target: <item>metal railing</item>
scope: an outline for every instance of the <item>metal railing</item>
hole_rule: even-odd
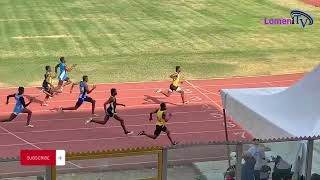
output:
[[[242,157],[245,145],[252,144],[252,141],[231,141],[227,142],[226,141],[222,142],[197,143],[183,144],[174,146],[160,147],[139,148],[127,149],[115,150],[111,150],[92,152],[66,153],[66,161],[90,160],[97,159],[111,158],[122,157],[139,156],[144,155],[157,155],[157,176],[145,179],[154,180],[167,180],[168,172],[168,151],[181,149],[202,147],[223,145],[226,146],[235,146],[236,162],[235,161],[236,169],[236,179],[239,180],[241,179],[241,165]],[[261,143],[272,143],[296,141],[307,141],[306,145],[307,149],[306,152],[305,165],[305,173],[304,175],[307,180],[309,180],[311,176],[312,164],[313,157],[314,141],[320,139],[320,135],[316,137],[298,137],[292,138],[272,139],[260,140]],[[56,180],[57,174],[57,170],[55,166],[45,167],[45,177],[36,177],[39,179]],[[10,158],[0,159],[0,162],[10,162],[19,161],[19,157],[14,158]]]

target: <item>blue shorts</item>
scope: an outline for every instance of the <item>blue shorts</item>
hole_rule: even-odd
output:
[[[80,107],[83,103],[83,102],[87,101],[85,102],[91,102],[94,100],[92,98],[87,96],[88,97],[83,98],[79,98],[76,104],[77,107]]]
[[[61,81],[66,81],[67,79],[67,73],[64,72],[62,73],[58,76],[58,80]]]
[[[24,107],[22,106],[15,106],[14,111],[13,109],[13,114],[17,115],[23,112],[24,111]]]

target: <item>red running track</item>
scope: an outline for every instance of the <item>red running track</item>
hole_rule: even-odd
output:
[[[225,141],[223,117],[221,113],[221,100],[218,90],[228,88],[244,88],[286,86],[290,86],[304,75],[302,74],[292,74],[290,75],[268,76],[205,80],[197,80],[185,81],[182,86],[186,93],[186,98],[190,103],[186,105],[181,105],[181,99],[179,94],[175,93],[169,98],[155,92],[159,88],[166,90],[170,83],[166,82],[133,83],[113,84],[102,84],[97,86],[97,88],[90,96],[97,101],[97,113],[101,119],[104,115],[103,108],[103,103],[109,96],[109,92],[110,88],[114,87],[118,89],[118,102],[126,104],[126,107],[118,107],[118,116],[125,118],[125,123],[129,130],[133,130],[134,134],[128,136],[124,135],[119,123],[115,120],[111,119],[106,125],[93,124],[85,125],[85,122],[90,116],[91,105],[85,103],[78,111],[59,113],[52,110],[59,107],[73,106],[77,100],[78,96],[78,89],[74,88],[74,93],[70,94],[69,89],[65,88],[65,93],[59,95],[50,100],[49,107],[43,107],[38,103],[31,104],[29,108],[33,111],[32,123],[35,127],[31,129],[25,127],[26,115],[21,115],[12,122],[0,124],[0,157],[9,157],[18,156],[21,149],[63,149],[69,152],[78,152],[125,148],[156,146],[170,144],[165,134],[163,134],[155,141],[143,136],[136,136],[139,131],[144,130],[149,133],[153,133],[155,127],[154,122],[148,122],[148,116],[151,111],[158,107],[160,102],[168,102],[168,111],[173,112],[173,117],[167,125],[171,131],[173,139],[180,143],[218,141]],[[232,120],[228,119],[228,128],[230,140],[238,140],[252,138],[252,136]],[[14,102],[13,98],[9,105],[5,105],[5,97],[9,94],[15,93],[17,89],[0,90],[0,118],[5,118],[11,113],[14,106]],[[44,97],[37,88],[27,88],[25,94],[36,97],[40,102]],[[0,176],[7,173],[11,172],[10,168],[5,171],[1,168]],[[224,157],[226,153],[218,153],[214,155]]]
[[[304,0],[305,3],[312,5],[316,7],[320,7],[320,1],[316,0]]]

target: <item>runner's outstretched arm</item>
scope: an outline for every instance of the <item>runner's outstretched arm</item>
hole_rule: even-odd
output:
[[[87,84],[86,87],[85,87],[87,91],[88,95],[89,94],[95,89],[96,89],[96,85],[93,85],[92,89],[90,90],[89,91]]]
[[[71,72],[77,65],[78,64],[73,64],[70,69],[68,66],[66,66],[66,70],[67,72]]]
[[[26,104],[24,98],[22,97],[20,99],[21,103],[25,109],[27,107],[33,102],[33,98],[30,99],[29,103]]]
[[[170,114],[169,112],[169,117],[167,119],[166,113],[163,113],[162,116],[166,123],[167,122],[168,122],[172,116],[171,112]]]
[[[177,77],[179,75],[176,73],[174,73],[170,75],[170,79],[171,77],[173,79]]]
[[[73,82],[70,90],[70,93],[72,93],[74,86],[79,84],[81,82],[75,82],[74,84]]]
[[[125,104],[117,103],[115,104],[118,105],[125,107],[126,105]]]
[[[55,67],[55,74],[57,74],[58,70],[60,64],[57,64]]]
[[[6,104],[9,104],[9,100],[11,97],[15,97],[15,94],[12,94],[7,96]]]

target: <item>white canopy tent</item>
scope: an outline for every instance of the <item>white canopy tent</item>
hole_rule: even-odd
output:
[[[320,135],[320,65],[313,70],[291,87],[259,88],[237,89],[226,89],[220,90],[224,108],[228,116],[229,116],[240,124],[255,137],[263,139],[289,137],[312,136],[316,136]],[[320,158],[314,158],[315,160]]]
[[[222,89],[221,94],[225,109],[228,115],[241,124],[255,136],[259,138],[277,138],[297,136],[315,136],[320,135],[320,65],[294,85],[288,88],[283,87],[277,88],[261,88],[239,89]]]

